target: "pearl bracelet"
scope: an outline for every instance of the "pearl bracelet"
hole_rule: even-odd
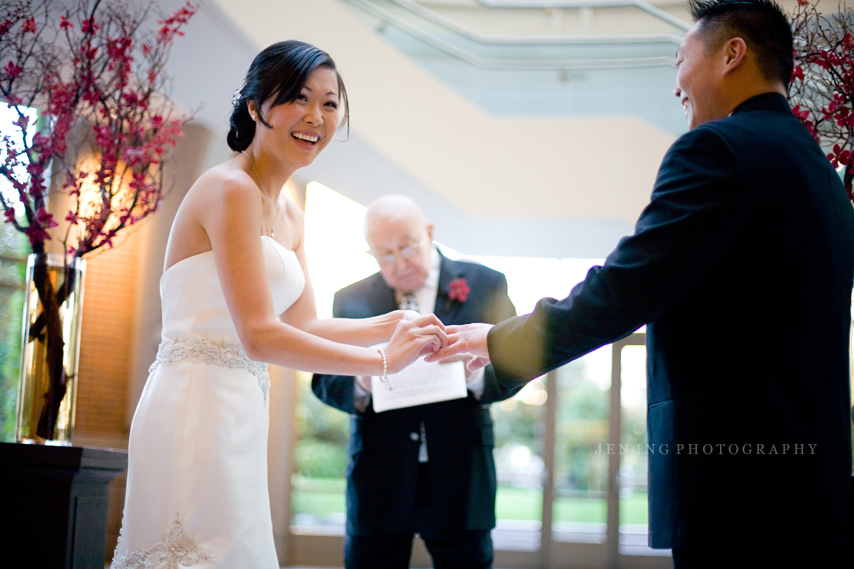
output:
[[[383,366],[383,372],[381,377],[379,378],[382,383],[387,384],[389,391],[392,391],[393,389],[388,379],[387,374],[387,358],[383,348],[376,348],[380,354],[382,358]]]

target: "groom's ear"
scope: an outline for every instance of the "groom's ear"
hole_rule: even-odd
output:
[[[723,59],[724,69],[724,74],[727,74],[739,68],[743,63],[747,55],[747,46],[745,41],[739,37],[734,37],[725,42],[721,49],[720,55]]]

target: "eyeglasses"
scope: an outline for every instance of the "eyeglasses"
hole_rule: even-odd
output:
[[[420,240],[419,242],[414,242],[398,250],[398,252],[389,254],[379,255],[368,250],[367,253],[374,257],[377,262],[381,265],[390,265],[394,263],[398,257],[405,259],[411,259],[415,257],[419,251],[421,244]]]

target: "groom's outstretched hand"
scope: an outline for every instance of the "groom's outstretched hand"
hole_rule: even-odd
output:
[[[442,361],[466,353],[470,354],[475,357],[469,361],[466,366],[471,372],[489,364],[490,362],[487,341],[487,336],[492,324],[475,323],[466,325],[448,326],[445,329],[448,345],[427,356],[424,360],[429,362]]]

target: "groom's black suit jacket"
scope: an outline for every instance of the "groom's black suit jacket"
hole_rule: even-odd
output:
[[[851,468],[851,450],[848,346],[854,266],[854,213],[836,172],[806,129],[795,119],[783,95],[763,94],[744,102],[727,118],[699,126],[678,139],[667,152],[659,171],[651,199],[629,236],[563,300],[541,299],[533,313],[494,326],[488,338],[491,359],[500,382],[534,377],[647,325],[648,405],[649,468],[650,543],[654,547],[725,547],[773,539],[782,546],[841,547]]]
[[[362,413],[354,407],[354,380],[353,376],[313,375],[312,390],[323,402],[351,414],[350,461],[347,470],[347,534],[361,536],[408,534],[429,527],[432,531],[489,530],[495,526],[496,473],[492,454],[494,443],[489,404],[509,398],[524,385],[523,381],[497,382],[492,367],[485,368],[483,393],[479,401],[469,392],[467,398],[375,413],[370,405]],[[477,322],[497,323],[516,314],[508,293],[504,275],[481,265],[442,258],[434,313],[447,325]],[[383,314],[397,309],[393,292],[378,273],[336,292],[332,314],[336,317],[363,318]],[[427,483],[431,506],[422,515],[428,519],[414,520],[419,447],[418,433],[422,422],[425,426],[429,460]],[[470,289],[469,297],[463,303],[449,300],[449,285],[456,278],[463,278]]]

